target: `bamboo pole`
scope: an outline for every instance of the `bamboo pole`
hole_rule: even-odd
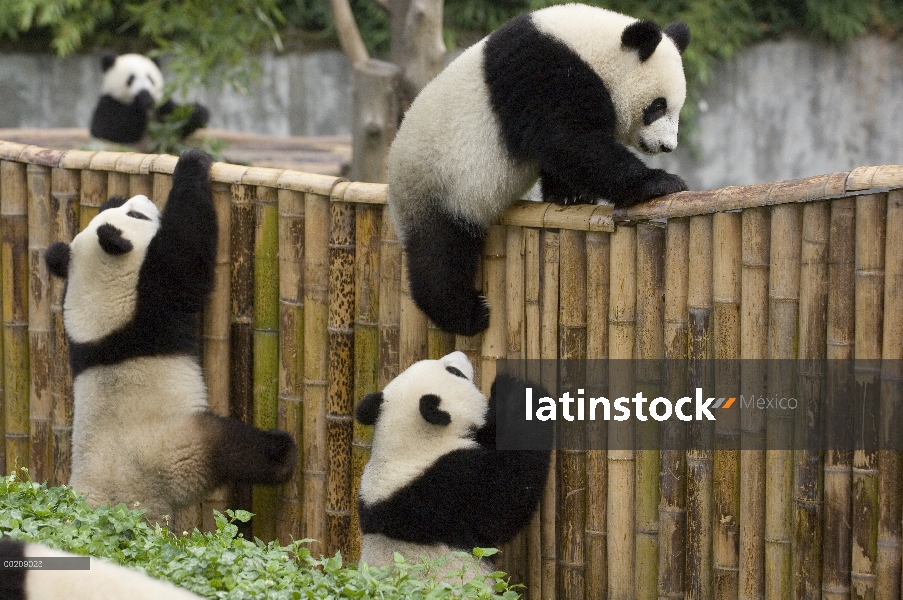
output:
[[[304,298],[305,312],[304,335],[304,413],[302,456],[304,484],[303,491],[304,537],[316,540],[311,546],[311,552],[316,556],[326,551],[328,540],[326,516],[327,424],[326,420],[328,364],[328,289],[329,267],[328,247],[330,219],[329,197],[309,192],[305,202],[305,245]]]
[[[383,208],[360,204],[356,206],[355,243],[355,264],[354,367],[354,387],[353,400],[357,402],[368,394],[379,390],[379,333],[380,247],[381,243],[380,230]],[[347,560],[355,561],[359,559],[362,543],[357,503],[361,475],[370,456],[373,436],[373,427],[354,422],[351,452],[352,501]]]
[[[208,408],[218,416],[228,417],[230,413],[230,341],[231,309],[230,297],[231,289],[231,233],[230,229],[231,199],[230,186],[223,183],[212,183],[211,188],[218,229],[218,234],[214,273],[214,287],[203,314],[203,347],[201,360],[208,394]],[[228,486],[223,486],[209,493],[202,503],[201,518],[201,528],[205,531],[216,531],[213,510],[224,512],[228,506]],[[171,188],[171,175],[154,174],[154,198],[166,198]]]
[[[587,427],[586,480],[586,510],[584,542],[586,598],[604,598],[608,595],[607,570],[607,518],[606,507],[608,491],[607,451],[607,424],[602,421],[589,423]],[[608,370],[605,359],[609,354],[609,332],[608,328],[610,269],[610,233],[590,232],[586,236],[586,290],[587,355],[590,370],[587,374],[588,387],[602,393],[608,393],[606,385]]]
[[[635,496],[635,471],[634,432],[632,426],[618,426],[610,421],[609,428],[607,519],[608,529],[608,597],[613,600],[632,599],[635,594],[635,543],[634,539],[635,517],[631,501]],[[609,393],[613,397],[622,396],[634,388],[634,375],[631,361],[634,357],[636,328],[636,228],[621,226],[611,236],[609,331],[610,358],[614,360]]]
[[[799,316],[800,264],[802,216],[801,205],[785,204],[771,207],[771,222],[769,305],[769,342],[768,397],[790,398],[796,396],[792,361],[797,358],[797,327]],[[791,555],[793,468],[791,445],[794,425],[792,412],[775,407],[769,407],[766,416],[765,577],[765,596],[776,600],[790,597],[792,593],[792,566]]]
[[[496,373],[496,361],[505,357],[507,344],[507,322],[501,309],[505,306],[506,278],[505,270],[506,262],[506,232],[504,226],[492,225],[487,232],[483,252],[483,291],[491,307],[497,308],[487,330],[482,335],[480,352],[482,367],[482,391],[488,398]]]
[[[742,250],[742,219],[740,213],[716,213],[713,218],[713,326],[716,390],[720,393],[739,389],[740,326]],[[719,412],[715,427],[714,479],[717,483],[713,490],[713,576],[714,598],[726,600],[736,598],[738,592],[740,495],[740,408]]]
[[[659,516],[660,525],[659,544],[658,594],[661,599],[684,599],[687,575],[685,571],[687,542],[686,479],[686,426],[670,419],[662,424],[660,501]],[[689,219],[674,219],[668,221],[665,244],[665,306],[663,320],[663,349],[668,368],[666,384],[668,393],[666,397],[674,398],[684,395],[686,386],[686,360],[688,356],[689,328],[688,314],[689,254]]]
[[[27,214],[28,196],[25,164],[4,161],[0,163],[0,198],[0,241],[2,248],[3,341],[5,408],[6,473],[10,473],[18,467],[29,466],[29,417],[30,413],[29,390],[28,288],[29,273],[28,240],[28,218]]]
[[[30,370],[29,383],[30,418],[29,461],[31,477],[36,481],[47,481],[52,476],[52,446],[51,423],[52,409],[51,386],[51,353],[53,338],[50,304],[49,272],[44,261],[44,255],[50,242],[51,224],[51,168],[30,163],[26,170],[28,202],[27,207],[27,255],[29,263],[28,310],[28,341]]]
[[[536,381],[540,381],[539,367],[541,363],[540,332],[540,275],[542,271],[541,254],[541,231],[533,228],[525,228],[524,233],[524,295],[525,355],[527,359],[527,378]],[[526,532],[527,542],[527,590],[530,600],[540,600],[544,599],[541,525],[542,515],[541,509],[534,516]]]
[[[155,189],[155,176],[152,174],[129,174],[129,185],[128,198],[138,195],[144,195],[150,199],[164,202],[168,197],[168,189],[166,194],[158,196]],[[170,182],[172,178],[168,178]],[[158,197],[162,200],[157,200]]]
[[[845,424],[833,419],[826,423],[826,444],[824,475],[824,519],[822,593],[824,600],[850,599],[851,535],[851,518],[852,452],[844,447],[839,447],[837,439]],[[828,261],[827,339],[826,356],[829,362],[841,363],[853,359],[854,341],[855,217],[855,198],[843,198],[831,201]],[[826,406],[829,417],[840,417],[845,411],[841,408],[847,404],[852,393],[851,383],[840,368],[831,370],[827,391]]]
[[[822,545],[823,485],[821,475],[821,405],[825,396],[825,360],[828,281],[827,263],[830,205],[826,202],[804,204],[801,252],[799,321],[799,397],[808,400],[797,418],[795,430],[794,475],[795,479],[792,560],[792,570],[794,581],[794,597],[804,600],[821,598],[820,590],[822,567]]]
[[[875,426],[874,418],[878,413],[880,398],[880,363],[882,346],[885,251],[885,233],[887,206],[887,196],[882,194],[860,196],[856,198],[855,233],[855,319],[854,323],[855,341],[854,353],[856,385],[854,399],[862,423],[857,423],[857,431],[865,432],[865,439],[859,441],[853,455],[852,501],[853,505],[852,536],[853,541],[851,579],[853,599],[870,599],[876,598],[876,570],[879,509],[878,486],[878,452],[867,436]]]
[[[52,327],[50,392],[51,390],[52,465],[50,485],[63,485],[68,483],[70,473],[73,406],[72,382],[68,359],[67,340],[63,322],[63,312],[62,307],[65,282],[59,278],[51,277],[48,282],[50,286],[50,307]],[[51,176],[51,203],[52,225],[51,240],[69,243],[77,233],[78,221],[78,207],[81,177],[79,171],[64,169],[53,169]]]
[[[127,198],[131,197],[130,190],[130,177],[128,173],[119,172],[114,170],[112,170],[107,173],[107,186],[109,197],[119,196]]]
[[[663,326],[664,322],[664,280],[665,230],[664,225],[656,223],[637,224],[636,327],[637,389],[650,401],[663,395],[662,384],[662,361],[664,350]],[[636,555],[635,580],[636,598],[652,600],[658,598],[660,468],[661,464],[660,440],[661,428],[658,421],[650,418],[647,412],[647,421],[636,421],[635,430],[636,440],[635,537]]]
[[[714,596],[712,572],[713,516],[713,432],[706,422],[692,422],[689,429],[689,449],[687,453],[687,572],[695,575],[687,580],[687,599],[708,599]],[[690,217],[688,291],[687,304],[689,332],[689,344],[688,353],[691,384],[689,388],[710,387],[712,374],[707,368],[707,361],[714,356],[714,342],[712,334],[713,286],[712,256],[713,252],[713,225],[711,216]]]
[[[586,494],[586,465],[585,436],[583,424],[575,421],[576,427],[566,426],[562,429],[563,441],[558,452],[558,481],[559,495],[557,500],[560,529],[557,590],[560,598],[585,598],[586,579],[585,566]],[[577,394],[585,384],[587,329],[587,270],[585,233],[564,229],[559,232],[559,297],[559,356],[562,361],[561,388]]]
[[[882,371],[880,411],[882,426],[880,431],[878,459],[879,500],[876,596],[878,600],[896,599],[901,597],[901,534],[900,517],[903,506],[900,483],[903,470],[899,449],[903,448],[901,429],[903,397],[899,383],[903,377],[903,275],[903,254],[899,240],[903,238],[903,191],[895,190],[888,193],[886,224],[884,312],[882,351]]]
[[[539,327],[540,357],[542,361],[540,380],[549,391],[556,386],[548,384],[557,382],[557,367],[559,328],[559,311],[560,235],[557,230],[543,230],[541,237],[541,248],[542,270],[540,278],[540,315]],[[557,584],[557,477],[549,476],[540,507],[540,520],[542,575],[542,594],[544,598],[555,597]],[[550,460],[553,467],[558,465],[557,452],[553,451]]]
[[[107,192],[107,182],[108,178],[106,173],[85,169],[81,171],[81,191],[79,209],[79,231],[85,228],[98,212],[98,207],[108,199]]]
[[[427,331],[428,318],[416,305],[411,297],[409,277],[407,271],[407,257],[402,255],[401,260],[403,276],[400,283],[399,304],[399,363],[402,371],[414,363],[427,357],[428,346]],[[476,369],[480,360],[472,360]]]
[[[379,292],[379,316],[378,323],[379,345],[379,362],[377,382],[378,389],[382,389],[400,373],[399,351],[400,339],[400,296],[401,280],[404,273],[402,266],[402,248],[393,227],[389,211],[383,209],[380,233],[379,261],[380,267]]]
[[[745,209],[741,218],[742,239],[740,351],[743,362],[741,366],[741,390],[764,390],[765,379],[761,361],[768,356],[767,337],[770,230],[768,208]],[[744,600],[761,598],[764,593],[764,510],[765,460],[764,449],[765,423],[763,410],[744,410],[741,414],[741,436],[740,525],[740,551],[738,585],[738,597]]]
[[[354,379],[355,255],[355,205],[345,202],[332,202],[331,207],[331,222],[329,244],[328,322],[329,354],[327,396],[327,502],[326,507],[327,529],[327,556],[341,550],[343,556],[348,555],[348,541],[351,512],[351,456]]]

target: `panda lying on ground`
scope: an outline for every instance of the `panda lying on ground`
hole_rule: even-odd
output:
[[[91,556],[89,570],[68,570],[18,569],[0,568],[0,599],[10,600],[201,600],[201,597],[167,582],[152,578],[142,573]],[[34,543],[27,543],[6,538],[0,540],[0,561],[24,561],[37,558],[73,558],[78,556]]]
[[[63,309],[74,387],[71,487],[86,494],[91,505],[139,502],[152,523],[179,508],[199,501],[212,489],[228,481],[275,485],[289,479],[296,459],[296,445],[289,434],[279,431],[261,431],[243,423],[218,416],[208,410],[207,392],[199,362],[198,317],[214,284],[217,227],[209,180],[210,156],[194,149],[181,156],[174,171],[171,191],[163,215],[147,197],[111,198],[70,245],[58,242],[47,248],[46,261],[51,273],[67,280]]]
[[[156,62],[140,54],[126,54],[122,55],[104,54],[100,62],[104,73],[102,91],[91,120],[90,133],[94,137],[122,144],[133,144],[142,140],[151,117],[161,122],[180,106],[171,99],[155,109],[162,96],[164,83],[162,74]],[[183,138],[206,125],[209,119],[209,109],[194,103],[189,118],[180,133]]]
[[[468,49],[425,87],[406,113],[388,157],[388,201],[396,230],[405,247],[411,291],[415,303],[439,328],[461,335],[474,335],[489,326],[489,310],[484,297],[473,287],[486,230],[511,203],[522,197],[540,177],[544,200],[561,204],[594,202],[603,199],[622,207],[688,188],[679,176],[647,167],[624,144],[650,154],[674,149],[677,144],[678,120],[686,89],[681,54],[689,42],[689,28],[680,22],[664,28],[604,9],[578,4],[563,4],[520,15]]]
[[[356,419],[364,425],[375,425],[371,457],[361,476],[358,507],[363,540],[360,561],[373,567],[393,564],[394,551],[413,561],[421,557],[431,560],[457,550],[470,552],[476,547],[494,547],[511,539],[530,522],[537,509],[548,474],[553,431],[550,426],[537,423],[529,432],[529,446],[535,450],[499,450],[496,446],[497,409],[509,419],[521,417],[526,387],[536,387],[533,395],[548,396],[543,389],[502,373],[494,381],[489,402],[473,382],[473,367],[463,352],[454,352],[438,360],[425,360],[414,364],[389,383],[382,392],[366,395],[356,407]],[[454,568],[460,564],[452,561],[445,568]]]

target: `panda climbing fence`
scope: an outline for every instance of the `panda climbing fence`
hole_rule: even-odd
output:
[[[295,435],[300,450],[294,478],[283,487],[219,490],[177,517],[176,530],[212,527],[211,509],[247,508],[255,513],[251,533],[263,539],[314,538],[313,551],[356,558],[361,545],[355,512],[356,486],[368,456],[371,431],[351,421],[355,401],[381,388],[412,362],[460,349],[469,356],[484,391],[495,376],[496,360],[651,359],[903,359],[903,166],[868,167],[805,179],[672,195],[629,209],[520,203],[487,232],[481,278],[493,311],[489,330],[473,338],[455,337],[431,326],[409,297],[401,248],[385,209],[385,186],[304,173],[216,163],[211,174],[219,228],[215,291],[204,314],[202,359],[212,410],[266,428],[279,427]],[[735,441],[786,427],[781,417],[765,410],[718,419],[714,426],[715,446],[632,450],[612,444],[605,449],[559,447],[539,512],[529,528],[503,548],[501,564],[532,598],[822,597],[900,597],[903,458],[899,450],[741,450]],[[8,471],[27,465],[32,479],[61,485],[68,480],[73,397],[61,313],[62,281],[50,279],[42,255],[53,241],[70,241],[109,196],[144,194],[160,204],[169,190],[176,157],[125,153],[51,150],[0,141],[0,269],[2,273],[2,349],[0,463]],[[882,378],[881,401],[899,399],[903,372]],[[639,370],[637,383],[654,376]]]

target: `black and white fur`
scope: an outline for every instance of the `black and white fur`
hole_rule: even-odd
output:
[[[9,600],[123,600],[201,600],[201,597],[165,581],[154,579],[143,573],[91,556],[89,570],[0,569],[0,599]],[[53,549],[41,544],[18,541],[7,538],[0,540],[0,561],[34,561],[46,558],[73,558],[77,555]]]
[[[46,261],[52,273],[67,280],[63,308],[74,387],[74,414],[70,486],[86,494],[91,505],[139,502],[149,520],[157,521],[181,507],[197,502],[213,488],[228,481],[275,484],[288,480],[296,459],[296,446],[287,432],[265,431],[210,413],[199,358],[199,315],[214,284],[217,227],[209,180],[210,156],[193,149],[182,155],[176,166],[168,201],[162,214],[146,196],[111,198],[71,244],[57,242],[47,249]]]
[[[391,381],[383,391],[364,396],[355,411],[360,424],[375,425],[371,456],[361,477],[358,505],[363,541],[360,561],[374,567],[392,564],[395,551],[412,560],[422,557],[432,560],[456,550],[470,551],[477,547],[494,547],[509,540],[528,524],[537,508],[549,470],[551,432],[535,446],[544,450],[505,451],[496,449],[496,404],[522,410],[527,383],[501,373],[494,382],[489,402],[473,382],[473,368],[463,352],[454,352],[440,359],[419,361]]]
[[[522,197],[540,177],[544,200],[559,203],[587,203],[603,199],[622,207],[687,188],[681,177],[648,167],[625,145],[650,153],[672,150],[677,145],[678,117],[687,93],[681,55],[689,41],[689,29],[682,23],[674,23],[662,30],[653,23],[588,5],[564,4],[521,15],[469,48],[424,88],[408,110],[390,150],[388,162],[388,201],[396,228],[406,252],[411,291],[416,304],[443,330],[470,336],[488,327],[489,310],[484,297],[473,288],[486,230],[512,202]]]
[[[140,54],[126,54],[122,55],[104,54],[100,60],[104,74],[102,92],[92,116],[90,130],[91,136],[121,144],[133,144],[141,141],[152,118],[160,122],[180,106],[170,99],[158,107],[156,106],[162,99],[164,82],[162,74],[156,62]],[[188,121],[181,131],[181,136],[186,137],[198,129],[205,126],[210,118],[208,108],[194,103]]]

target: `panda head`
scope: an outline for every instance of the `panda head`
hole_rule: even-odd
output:
[[[356,420],[365,425],[375,425],[371,458],[361,485],[362,498],[370,502],[381,499],[402,486],[441,456],[455,450],[477,446],[474,436],[477,430],[485,424],[488,411],[488,401],[473,382],[473,367],[463,352],[457,351],[436,360],[425,360],[415,363],[390,382],[381,392],[371,393],[359,401],[356,411]]]
[[[73,341],[81,343],[98,340],[125,325],[134,318],[139,274],[150,243],[160,228],[160,211],[145,195],[138,195],[129,199],[114,197],[103,204],[98,215],[68,244],[56,242],[47,249],[45,259],[51,273],[67,280],[64,302],[64,323],[67,334]]]
[[[690,31],[685,23],[675,22],[662,29],[652,21],[640,20],[605,9],[579,4],[564,4],[533,12],[533,21],[539,29],[565,43],[599,75],[609,92],[615,108],[617,136],[622,142],[648,154],[672,151],[677,144],[679,114],[686,98],[686,84],[681,55],[690,42]]]
[[[102,89],[103,94],[111,96],[123,104],[131,105],[136,101],[145,108],[149,108],[161,100],[163,92],[163,76],[156,62],[140,54],[127,54],[116,56],[112,54],[105,54],[100,61],[104,73]]]

